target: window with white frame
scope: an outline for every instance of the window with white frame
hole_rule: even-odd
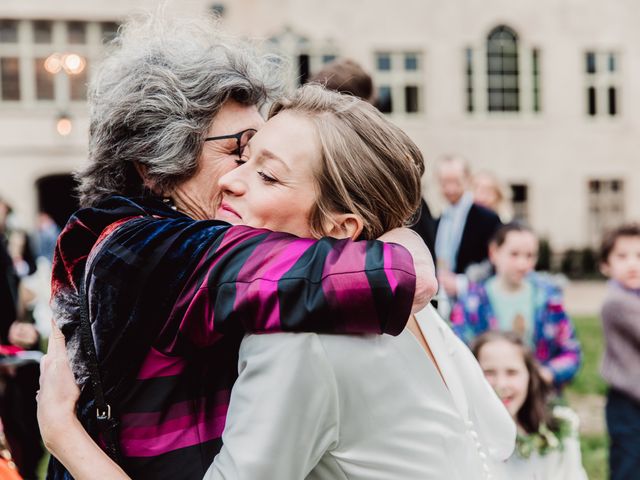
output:
[[[100,52],[103,43],[114,38],[118,28],[117,22],[87,22],[81,21],[0,19],[0,105],[24,105],[38,103],[48,103],[63,106],[70,102],[84,102],[86,98],[90,57]]]
[[[18,101],[21,99],[19,59],[17,56],[2,56],[0,59],[0,73],[1,97],[2,101]]]
[[[467,48],[465,51],[465,82],[466,104],[466,112],[474,112],[474,86],[473,82],[474,66],[474,53],[472,48]]]
[[[511,194],[511,200],[513,215],[513,220],[525,223],[529,223],[529,193],[528,184],[510,184]]]
[[[118,23],[114,22],[101,22],[100,27],[102,39],[102,43],[107,43],[111,41],[116,37],[119,27]]]
[[[540,50],[534,47],[531,51],[531,66],[532,86],[531,84],[532,92],[532,110],[535,112],[541,112],[541,89],[540,66]]]
[[[519,87],[518,42],[515,32],[506,26],[499,26],[490,32],[487,38],[487,79],[488,111],[505,111],[516,112],[520,110]]]
[[[608,52],[586,51],[584,57],[584,63],[586,87],[586,111],[587,115],[592,117],[601,116],[608,116],[613,117],[619,115],[619,110],[620,100],[619,96],[620,72],[618,56],[615,52]]]
[[[491,30],[481,43],[475,46],[467,46],[464,50],[464,109],[469,113],[486,111],[495,114],[515,112],[530,112],[537,113],[542,110],[541,53],[539,48],[522,44],[515,30],[505,25],[499,25]]]
[[[312,42],[309,38],[298,34],[287,28],[281,33],[269,39],[270,49],[276,53],[290,60],[291,72],[289,80],[289,86],[296,87],[305,84],[312,75],[317,72],[325,65],[338,58],[338,48],[329,41]]]
[[[0,100],[3,102],[15,102],[21,99],[20,76],[20,52],[18,40],[19,38],[19,24],[18,20],[9,19],[5,20],[0,20]]]
[[[623,223],[625,219],[625,210],[624,181],[618,178],[616,179],[591,179],[588,183],[588,231],[591,244],[595,246],[598,245],[602,237],[603,233],[616,227]]]
[[[333,53],[327,53],[322,50],[318,51],[312,48],[305,48],[304,51],[299,52],[294,62],[297,73],[297,85],[302,85],[306,83],[312,75],[318,72],[325,65],[337,59],[337,54]]]
[[[394,114],[398,113],[405,114],[417,114],[423,112],[423,58],[422,52],[416,51],[380,51],[375,53],[375,83],[377,87],[377,107],[384,113]]]

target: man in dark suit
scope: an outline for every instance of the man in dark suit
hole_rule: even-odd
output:
[[[460,156],[446,156],[441,159],[438,165],[437,175],[442,193],[448,204],[437,223],[435,247],[439,282],[450,297],[455,297],[461,289],[466,289],[465,271],[471,265],[483,262],[488,258],[488,247],[491,237],[502,224],[496,213],[474,203],[470,187],[470,170],[466,161]]]

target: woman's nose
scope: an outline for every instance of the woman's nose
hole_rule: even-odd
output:
[[[243,165],[240,166],[223,175],[218,181],[219,189],[223,192],[235,195],[242,195],[246,190],[246,184],[243,177],[244,171]]]

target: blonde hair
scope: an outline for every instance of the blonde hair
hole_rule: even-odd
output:
[[[277,102],[272,106],[269,118],[285,110],[306,116],[315,126],[321,145],[322,163],[315,180],[319,193],[317,201],[310,214],[311,233],[318,237],[326,234],[324,226],[332,213],[351,213],[362,217],[364,225],[361,238],[372,239],[393,228],[410,225],[419,210],[421,195],[421,177],[424,172],[423,156],[412,140],[400,129],[389,121],[371,105],[354,97],[330,91],[318,85],[305,85],[297,90],[291,97]]]

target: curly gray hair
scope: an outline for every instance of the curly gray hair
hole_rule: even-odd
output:
[[[229,98],[246,105],[260,105],[280,93],[283,82],[280,74],[282,61],[274,55],[260,54],[252,44],[221,34],[214,18],[168,20],[153,14],[130,19],[120,30],[89,86],[90,124],[89,165],[77,175],[81,206],[90,206],[111,195],[135,196],[144,192],[143,183],[135,168],[136,163],[144,166],[148,183],[158,192],[168,192],[195,173],[203,142],[214,116]]]

